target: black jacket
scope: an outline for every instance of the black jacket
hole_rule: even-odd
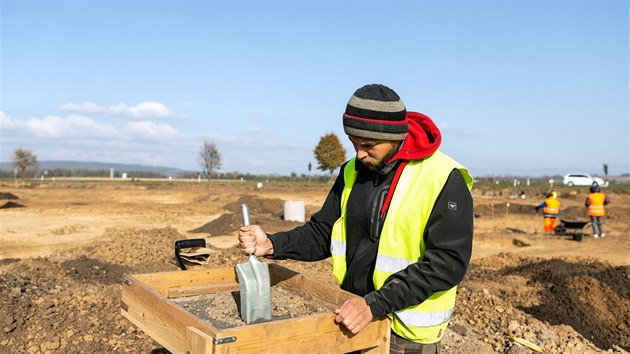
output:
[[[366,169],[357,161],[358,175],[349,198],[347,207],[346,250],[347,274],[340,287],[365,298],[375,318],[422,302],[436,292],[450,289],[462,280],[468,267],[472,249],[473,227],[473,207],[472,198],[462,175],[457,169],[452,171],[435,204],[425,228],[424,239],[426,250],[422,260],[390,276],[380,290],[375,290],[372,279],[379,239],[384,218],[379,218],[379,212],[390,186],[399,161],[395,161],[377,173]],[[343,174],[339,174],[321,209],[305,224],[290,231],[268,235],[274,246],[273,259],[293,259],[305,261],[316,261],[330,257],[331,228],[340,215],[340,199],[344,184]],[[451,207],[453,202],[457,205],[456,211]]]

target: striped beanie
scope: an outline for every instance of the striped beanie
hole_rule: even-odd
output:
[[[386,86],[378,84],[370,84],[362,87],[355,91],[347,104],[343,119],[344,130],[347,135],[378,140],[404,140],[408,131],[408,125],[406,117],[406,109],[404,104],[398,95],[391,89]]]

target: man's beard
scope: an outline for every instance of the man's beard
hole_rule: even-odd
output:
[[[391,150],[382,158],[384,159],[378,160],[374,159],[367,156],[363,159],[361,161],[366,168],[367,169],[373,172],[377,172],[378,171],[385,166],[386,166],[390,159],[396,154],[398,150],[396,144],[391,144]]]

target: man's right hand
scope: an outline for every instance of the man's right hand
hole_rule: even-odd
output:
[[[265,256],[272,255],[274,251],[273,244],[259,225],[248,225],[240,228],[238,237],[241,253],[248,255],[253,254],[257,256]]]

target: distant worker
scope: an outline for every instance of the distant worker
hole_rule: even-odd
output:
[[[539,209],[543,208],[544,224],[544,230],[545,234],[549,235],[553,235],[556,221],[560,211],[560,203],[557,199],[557,195],[556,192],[552,192],[547,195],[545,200],[542,203],[535,207],[536,213],[537,213]]]
[[[605,205],[609,204],[609,199],[602,193],[599,185],[594,181],[590,188],[590,193],[587,197],[585,202],[585,206],[588,207],[587,214],[591,220],[593,231],[593,237],[596,238],[600,237],[604,237],[605,235],[601,221],[605,214]]]

